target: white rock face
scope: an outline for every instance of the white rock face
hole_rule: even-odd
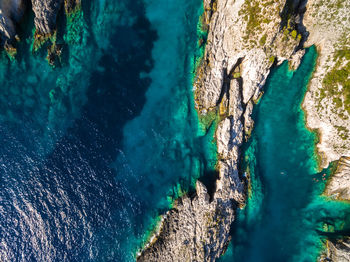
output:
[[[25,2],[22,0],[2,0],[0,3],[0,42],[4,42],[6,41],[13,40],[16,34],[15,25],[16,22],[19,22],[25,10]]]
[[[290,66],[291,69],[293,70],[297,70],[299,66],[301,63],[302,57],[303,57],[305,53],[305,49],[304,49],[297,51],[291,58],[289,62]]]
[[[324,82],[325,76],[337,66],[337,61],[344,64],[348,62],[345,57],[336,58],[337,51],[342,50],[350,50],[349,31],[350,33],[350,1],[343,1],[339,6],[339,1],[335,0],[326,1],[316,0],[309,0],[307,3],[307,9],[304,18],[304,24],[310,34],[305,45],[316,45],[319,57],[318,58],[316,70],[310,83],[308,91],[304,100],[303,106],[307,114],[307,123],[310,128],[319,130],[321,140],[318,145],[318,150],[322,158],[322,167],[328,166],[329,162],[337,160],[343,156],[350,156],[350,115],[343,105],[339,106],[335,103],[336,99],[340,99],[344,102],[342,86],[338,84],[338,89],[333,87],[334,94],[327,90],[327,86]]]
[[[66,10],[73,10],[77,6],[81,4],[80,0],[31,0],[33,12],[35,13],[34,21],[36,29],[36,33],[39,35],[51,35],[56,28],[56,23],[58,12],[62,8],[64,2]],[[0,0],[0,39],[3,45],[6,41],[10,43],[13,42],[16,35],[16,31],[15,24],[19,22],[23,15],[26,10],[26,1],[30,0]]]
[[[337,170],[336,171],[333,175],[327,187],[325,192],[326,194],[341,200],[350,200],[350,157],[342,157],[339,161]]]
[[[64,0],[31,0],[32,4],[32,8],[35,14],[35,16],[34,21],[37,32],[44,35],[52,33],[56,26],[56,21],[58,12],[62,5],[63,1]]]
[[[329,242],[329,246],[330,254],[331,261],[338,262],[349,262],[350,260],[350,251],[349,253],[350,247],[350,238],[348,238],[344,240],[344,241],[336,243]]]

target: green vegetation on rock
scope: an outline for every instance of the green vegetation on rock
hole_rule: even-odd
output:
[[[336,108],[338,109],[344,106],[344,108],[350,115],[350,49],[343,49],[337,51],[335,57],[336,64],[326,75],[323,80],[324,89],[321,90],[320,95],[321,100],[326,97],[332,97],[332,100]]]

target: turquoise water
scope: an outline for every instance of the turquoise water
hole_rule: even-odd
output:
[[[316,136],[305,128],[304,114],[300,106],[316,61],[316,50],[313,46],[307,50],[300,67],[295,71],[290,71],[286,62],[272,71],[265,87],[265,93],[255,112],[256,125],[250,141],[245,150],[245,160],[250,174],[251,184],[248,203],[239,213],[233,229],[233,238],[232,243],[226,255],[220,261],[315,261],[322,250],[327,236],[331,235],[330,230],[339,237],[349,229],[350,208],[346,203],[332,201],[321,195],[323,191],[330,169],[319,172],[314,150]]]
[[[0,202],[0,261],[134,261],[134,256],[146,239],[161,214],[170,208],[173,199],[192,188],[196,178],[214,171],[216,160],[216,149],[213,139],[214,129],[208,130],[200,128],[194,106],[192,83],[194,64],[201,52],[197,46],[197,24],[202,11],[202,0],[169,0],[163,1],[141,0],[101,1],[82,1],[82,10],[68,21],[60,14],[57,42],[63,45],[62,60],[56,68],[50,67],[46,60],[46,45],[38,53],[32,54],[33,15],[29,10],[19,29],[20,41],[16,60],[11,62],[2,51],[0,62]]]

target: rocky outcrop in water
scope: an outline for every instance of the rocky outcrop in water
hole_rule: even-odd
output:
[[[57,15],[62,5],[63,1],[64,0],[32,0],[32,8],[34,12],[35,16],[34,21],[36,29],[36,32],[41,35],[47,35],[52,33],[56,26]]]
[[[350,157],[343,157],[338,161],[338,166],[335,172],[330,179],[330,180],[327,185],[325,192],[325,194],[333,197],[334,198],[341,200],[346,200],[350,201]]]
[[[203,16],[204,26],[209,28],[208,37],[205,53],[201,64],[197,70],[197,79],[195,83],[195,90],[196,108],[201,116],[214,112],[221,118],[216,131],[216,137],[219,157],[218,164],[219,178],[216,182],[215,190],[213,196],[209,196],[204,185],[198,182],[195,195],[191,197],[185,196],[176,201],[173,209],[166,214],[158,231],[136,259],[139,261],[214,261],[223,254],[230,240],[229,234],[231,225],[235,217],[235,209],[244,204],[246,197],[246,187],[245,180],[239,173],[240,149],[244,136],[249,133],[253,125],[251,115],[254,102],[258,99],[261,94],[263,86],[270,71],[270,67],[292,57],[300,43],[301,36],[296,29],[300,21],[297,4],[286,5],[285,1],[241,0],[219,0],[215,1],[205,0],[204,5],[205,12]]]
[[[80,0],[31,0],[32,4],[32,8],[35,15],[34,19],[35,29],[35,38],[34,49],[39,48],[43,42],[47,40],[52,35],[56,29],[57,16],[64,3],[66,14],[69,14],[76,10],[77,6],[80,6]],[[5,46],[6,49],[13,46],[16,36],[16,24],[19,23],[26,9],[26,0],[5,0],[0,3],[0,46]]]
[[[4,0],[0,2],[0,44],[3,45],[8,45],[12,44],[13,40],[15,39],[16,33],[16,23],[18,23],[22,17],[25,11],[25,1],[23,0]]]

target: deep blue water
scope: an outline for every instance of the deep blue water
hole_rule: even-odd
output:
[[[216,159],[212,133],[200,128],[193,104],[192,89],[192,75],[195,58],[199,55],[197,44],[197,24],[202,11],[201,0],[169,0],[165,1],[139,0],[97,1],[83,1],[81,16],[77,16],[72,24],[66,26],[66,20],[59,17],[59,40],[64,46],[61,66],[52,69],[45,60],[45,47],[35,55],[31,53],[33,14],[28,13],[20,27],[19,54],[15,62],[10,62],[2,52],[0,62],[0,191],[0,261],[133,261],[136,252],[154,226],[159,215],[169,208],[172,199],[184,190],[188,190],[195,179],[213,170]]]
[[[255,115],[256,125],[251,138],[245,149],[246,172],[250,174],[250,188],[248,202],[244,209],[240,210],[233,228],[231,246],[221,261],[281,262],[290,261],[307,262],[315,261],[324,249],[327,236],[340,237],[348,231],[350,224],[350,211],[349,204],[343,202],[333,201],[322,195],[328,177],[332,169],[319,171],[315,149],[316,135],[308,130],[305,126],[305,115],[301,108],[301,104],[311,75],[315,67],[317,54],[314,46],[307,50],[300,66],[296,71],[290,71],[286,62],[272,71],[265,87],[265,93],[255,109]]]

